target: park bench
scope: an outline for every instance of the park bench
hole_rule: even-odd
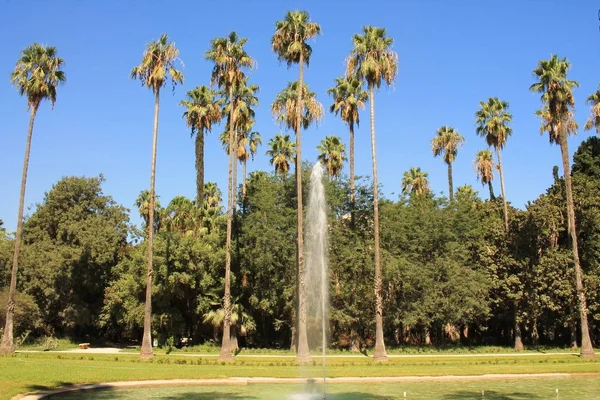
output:
[[[79,348],[82,349],[88,349],[90,345],[90,343],[81,343],[80,345],[79,343]]]

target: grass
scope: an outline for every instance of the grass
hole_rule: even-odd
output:
[[[95,383],[113,381],[180,378],[187,379],[240,377],[300,377],[300,368],[293,359],[273,357],[246,357],[239,355],[233,364],[220,363],[213,357],[188,357],[180,355],[158,355],[153,359],[144,362],[134,354],[121,353],[116,355],[63,353],[19,353],[12,356],[0,357],[0,398],[10,398],[17,394],[37,390],[42,390],[70,384]],[[535,357],[467,357],[461,358],[440,356],[433,358],[393,358],[386,364],[376,364],[369,358],[363,356],[348,358],[333,358],[327,360],[327,376],[332,377],[355,376],[385,376],[472,375],[510,373],[600,373],[600,360],[585,360],[573,355],[543,356]],[[321,377],[320,359],[315,357],[313,364],[302,368],[303,376]]]

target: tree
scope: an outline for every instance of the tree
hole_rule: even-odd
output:
[[[22,51],[19,59],[11,75],[11,82],[17,89],[21,96],[26,96],[30,117],[25,149],[24,163],[23,165],[15,241],[5,324],[0,350],[0,354],[14,353],[14,322],[15,298],[20,247],[23,223],[23,214],[27,175],[34,121],[41,102],[46,99],[50,101],[53,109],[56,101],[57,89],[58,85],[66,83],[66,75],[61,69],[65,61],[58,56],[55,47],[34,43]]]
[[[487,150],[481,150],[477,152],[473,163],[477,174],[477,179],[481,181],[482,185],[488,185],[490,193],[490,200],[493,200],[495,198],[492,184],[493,176],[494,178],[493,170],[495,166],[492,151],[485,149]]]
[[[184,77],[182,72],[176,69],[175,63],[178,59],[179,50],[175,47],[175,43],[169,42],[166,34],[162,34],[159,40],[155,40],[146,45],[146,49],[143,54],[141,63],[133,68],[130,75],[131,79],[139,79],[143,86],[150,88],[155,95],[153,138],[150,185],[148,236],[148,248],[146,298],[144,322],[144,330],[140,358],[153,358],[151,335],[151,306],[153,263],[153,237],[154,215],[155,187],[155,176],[160,96],[160,90],[170,78],[174,89],[177,83],[183,83]]]
[[[431,144],[434,157],[442,155],[448,167],[449,200],[453,201],[454,192],[453,191],[452,164],[455,160],[458,152],[458,148],[463,144],[465,140],[454,128],[447,126],[440,127],[437,132],[437,136],[432,140]]]
[[[508,207],[505,190],[501,153],[505,145],[508,138],[512,133],[512,129],[508,125],[512,120],[512,115],[507,111],[509,106],[508,102],[499,100],[498,98],[489,98],[487,102],[480,102],[480,108],[476,113],[476,133],[480,136],[485,138],[488,145],[495,149],[498,160],[498,169],[500,176],[501,190],[504,208],[505,230],[508,234],[509,228],[509,224]]]
[[[354,125],[359,126],[360,122],[359,113],[359,109],[363,109],[368,98],[368,93],[362,89],[362,81],[353,76],[349,77],[341,77],[335,79],[336,85],[326,91],[333,97],[333,103],[330,107],[330,112],[340,116],[343,121],[348,124],[349,130],[349,160],[350,176],[349,174],[350,188],[351,216],[353,214],[353,207],[355,195],[354,182]]]
[[[150,216],[149,218],[150,199],[150,195],[148,190],[142,190],[138,196],[134,204],[138,209],[139,213],[141,217],[144,222],[144,227],[146,230],[149,228],[149,224]],[[156,233],[160,230],[161,221],[160,214],[162,209],[160,203],[158,199],[161,196],[155,195],[154,198],[154,214],[157,218],[154,218],[154,227],[153,232]]]
[[[304,276],[303,219],[302,179],[301,136],[302,126],[307,127],[303,122],[304,109],[305,107],[303,73],[304,64],[309,65],[312,49],[307,41],[317,36],[322,32],[319,24],[310,21],[309,14],[305,11],[288,11],[283,19],[275,23],[276,29],[271,41],[272,49],[277,55],[280,62],[285,61],[289,69],[294,63],[299,65],[299,78],[296,85],[303,90],[296,90],[295,111],[287,110],[288,116],[296,119],[291,127],[288,121],[288,127],[294,128],[296,136],[296,181],[297,203],[297,264],[299,289],[298,308],[298,336],[297,361],[309,361],[310,357],[306,333],[306,305]]]
[[[232,361],[233,357],[230,347],[231,299],[230,288],[232,228],[233,215],[235,205],[236,189],[234,185],[234,178],[235,156],[237,149],[237,142],[235,133],[236,121],[236,105],[234,101],[234,91],[240,86],[245,84],[246,78],[241,69],[254,67],[254,61],[243,48],[248,38],[240,38],[236,32],[232,32],[226,37],[213,39],[210,44],[210,48],[206,53],[206,59],[212,61],[214,65],[211,77],[211,84],[215,85],[224,90],[230,104],[228,116],[229,120],[229,149],[228,186],[228,199],[226,245],[225,284],[223,302],[225,313],[223,325],[223,337],[219,361]]]
[[[240,141],[238,145],[238,158],[243,165],[243,176],[242,197],[246,196],[247,168],[247,162],[250,157],[253,161],[256,153],[260,144],[262,144],[262,139],[259,132],[252,131],[250,132],[244,132],[240,138]]]
[[[398,54],[391,49],[394,40],[386,35],[386,28],[363,26],[363,35],[357,34],[353,35],[353,48],[347,59],[347,76],[355,76],[360,80],[366,82],[369,90],[371,137],[371,146],[373,170],[374,210],[374,235],[375,269],[376,321],[376,339],[374,361],[388,361],[383,336],[383,303],[382,292],[383,288],[380,249],[379,214],[379,208],[375,128],[375,89],[379,89],[383,80],[389,86],[394,82],[397,75]]]
[[[402,193],[406,195],[407,194],[415,194],[419,195],[427,193],[430,191],[427,172],[421,171],[420,167],[412,167],[404,173],[402,181]]]
[[[195,154],[196,160],[195,164],[196,170],[196,197],[197,207],[201,208],[202,206],[204,183],[204,134],[210,132],[212,128],[212,124],[220,122],[222,116],[221,109],[222,100],[215,91],[206,86],[199,86],[194,89],[187,92],[187,99],[180,102],[180,105],[186,108],[182,118],[185,118],[187,127],[191,129],[191,136],[196,135],[195,146]]]
[[[590,338],[587,317],[587,305],[579,256],[570,167],[568,144],[567,137],[571,134],[575,134],[578,126],[574,119],[574,99],[572,91],[574,87],[579,86],[578,82],[567,78],[567,73],[571,66],[570,62],[565,58],[560,59],[554,53],[549,60],[540,60],[533,72],[538,81],[530,86],[531,91],[541,93],[542,108],[535,113],[543,120],[540,129],[541,134],[548,132],[550,143],[559,144],[561,152],[567,200],[568,228],[571,239],[573,258],[575,269],[576,287],[580,317],[582,339],[581,356],[587,358],[595,358],[594,352]]]
[[[339,178],[343,166],[343,162],[347,160],[345,153],[345,146],[339,137],[335,136],[326,136],[317,147],[319,151],[318,159],[326,169],[327,173],[330,178]]]
[[[596,92],[592,94],[587,98],[587,102],[591,109],[589,118],[584,127],[585,130],[591,130],[593,127],[596,131],[596,133],[600,133],[600,87]]]
[[[276,134],[268,143],[269,149],[265,154],[270,156],[270,162],[275,168],[275,172],[282,175],[285,178],[289,169],[290,165],[293,161],[295,156],[295,143],[291,141],[289,135]]]

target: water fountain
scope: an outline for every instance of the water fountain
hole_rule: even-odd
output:
[[[313,167],[311,172],[307,210],[305,239],[306,263],[306,272],[307,320],[312,328],[308,330],[310,336],[321,333],[322,360],[323,374],[323,398],[326,398],[326,360],[325,356],[327,346],[326,329],[328,302],[327,258],[328,246],[328,225],[325,192],[323,184],[323,166],[317,162]]]

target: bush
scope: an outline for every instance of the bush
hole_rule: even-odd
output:
[[[41,341],[41,344],[43,351],[55,350],[58,346],[59,344],[58,339],[51,336],[47,337],[43,337]]]
[[[39,309],[32,296],[24,293],[17,292],[15,298],[14,327],[14,336],[17,337],[28,331],[34,331],[41,326],[41,318]],[[5,325],[9,289],[5,288],[0,291],[0,326],[4,327]]]

